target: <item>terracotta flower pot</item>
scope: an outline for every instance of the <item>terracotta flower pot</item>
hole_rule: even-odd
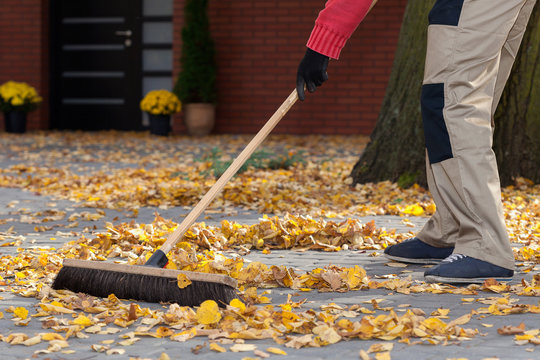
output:
[[[189,135],[194,136],[206,136],[213,130],[215,122],[215,108],[214,104],[202,103],[194,103],[190,104],[186,104],[184,110],[184,121]]]

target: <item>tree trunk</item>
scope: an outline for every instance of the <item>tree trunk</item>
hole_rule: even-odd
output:
[[[428,14],[435,1],[409,1],[407,5],[389,83],[376,126],[371,136],[371,140],[352,170],[353,184],[389,180],[405,187],[415,184],[426,185],[425,168],[425,143],[421,118],[420,99],[426,49],[427,23]],[[510,78],[505,89],[495,117],[495,137],[494,149],[497,155],[503,185],[507,185],[520,175],[540,183],[540,31],[539,20],[540,7],[537,2]]]
[[[521,47],[513,67],[512,74],[507,83],[495,115],[494,149],[498,160],[501,182],[504,186],[512,184],[517,177],[524,177],[540,184],[540,3],[537,2],[529,21],[528,28],[524,36]]]

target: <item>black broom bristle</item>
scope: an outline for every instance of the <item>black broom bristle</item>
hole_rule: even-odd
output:
[[[194,281],[188,286],[182,289],[178,288],[176,279],[140,274],[132,274],[114,271],[64,266],[57,275],[52,287],[57,290],[64,289],[88,294],[98,297],[107,297],[112,294],[121,299],[132,299],[149,302],[165,302],[176,303],[182,306],[197,306],[206,300],[214,300],[221,306],[229,304],[231,300],[238,297],[234,288],[225,284],[213,282]]]

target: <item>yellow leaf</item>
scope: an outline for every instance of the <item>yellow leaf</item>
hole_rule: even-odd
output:
[[[61,335],[57,333],[44,333],[42,334],[41,335],[41,339],[45,341],[58,340],[65,340],[65,338]]]
[[[390,352],[379,352],[381,353],[376,353],[375,358],[375,360],[391,360]]]
[[[410,205],[406,207],[403,211],[403,213],[408,214],[414,215],[415,216],[419,216],[423,215],[424,211],[424,210],[420,205],[414,204],[416,205]]]
[[[235,344],[229,349],[233,352],[242,352],[253,351],[256,349],[256,345],[250,344]]]
[[[183,273],[179,273],[177,277],[177,284],[180,289],[186,288],[188,286],[192,284],[191,280],[184,274]]]
[[[427,328],[436,331],[440,334],[444,333],[444,329],[445,330],[447,325],[442,321],[438,318],[430,318],[423,320],[422,323]]]
[[[3,339],[5,342],[10,344],[13,345],[21,344],[28,339],[28,335],[27,335],[23,333],[12,333]]]
[[[50,304],[39,303],[41,304],[39,304],[42,309],[43,310],[49,312],[65,313],[67,314],[71,313],[75,313],[75,311],[70,309],[68,309],[62,306],[59,306],[53,305],[54,302]]]
[[[223,353],[227,351],[224,347],[221,346],[216,343],[210,343],[209,347],[210,349],[211,350],[216,352]]]
[[[13,312],[15,316],[23,320],[27,318],[28,314],[28,310],[23,307],[16,307]]]
[[[216,302],[212,300],[205,300],[200,306],[197,310],[196,315],[197,320],[199,324],[209,325],[214,324],[220,321],[221,317],[222,317],[218,306]]]
[[[26,346],[30,346],[38,344],[41,342],[41,337],[38,335],[24,341],[23,344]]]
[[[288,354],[284,351],[278,348],[274,347],[270,347],[266,349],[267,352],[279,355],[286,355]]]
[[[164,353],[162,353],[159,358],[158,360],[170,360],[170,356],[169,358],[168,354]]]
[[[127,327],[133,323],[134,323],[134,320],[129,320],[129,321],[123,318],[116,318],[113,323],[118,326],[123,327]]]
[[[73,319],[73,324],[80,325],[84,327],[91,326],[93,323],[89,318],[82,314],[80,314],[74,321]]]
[[[131,339],[124,340],[119,342],[118,344],[124,346],[129,346],[140,340],[140,338],[129,338]]]
[[[450,309],[439,308],[430,314],[432,315],[430,316],[447,316],[449,314],[450,310]]]
[[[163,326],[162,326],[158,328],[157,327],[156,334],[157,336],[162,338],[164,337],[168,337],[174,335],[174,331],[167,327]]]
[[[240,300],[235,298],[236,299],[231,300],[230,305],[231,306],[236,308],[239,309],[240,313],[241,313],[245,312],[246,308],[246,305]]]
[[[533,336],[535,335],[528,334],[525,334],[521,335],[515,335],[515,340],[529,340],[535,337]]]

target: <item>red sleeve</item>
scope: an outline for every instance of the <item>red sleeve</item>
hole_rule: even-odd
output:
[[[338,59],[341,50],[354,31],[363,19],[369,10],[372,0],[328,0],[324,9],[320,12],[315,24],[314,28],[308,41],[307,46],[311,49],[334,59]]]

